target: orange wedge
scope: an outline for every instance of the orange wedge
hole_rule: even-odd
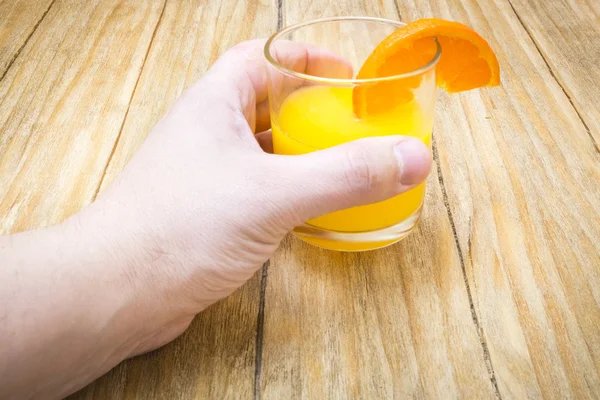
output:
[[[437,52],[436,38],[441,48],[441,56],[436,66],[436,81],[438,86],[450,93],[459,92],[487,86],[496,86],[500,84],[500,73],[498,60],[486,40],[466,25],[456,22],[438,19],[419,19],[399,28],[382,41],[369,56],[358,73],[357,79],[378,78],[399,75],[417,70],[433,60]],[[402,102],[410,101],[413,97],[412,90],[420,85],[422,75],[417,74],[409,78],[393,80],[355,87],[353,94],[353,105],[355,114],[360,118],[381,113],[392,109]]]

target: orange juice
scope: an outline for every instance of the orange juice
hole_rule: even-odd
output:
[[[430,146],[432,118],[422,114],[422,109],[433,109],[422,105],[423,99],[419,99],[418,92],[413,101],[403,104],[386,114],[360,119],[355,116],[352,107],[352,87],[310,86],[295,91],[286,98],[277,112],[273,112],[272,119],[273,142],[275,154],[296,155],[326,148],[357,139],[371,136],[394,135],[403,135],[417,137]],[[419,211],[424,199],[425,184],[421,184],[413,189],[397,196],[381,202],[339,211],[315,218],[307,222],[308,225],[330,231],[345,232],[372,232],[396,225]],[[341,250],[362,250],[384,246],[397,240],[363,243],[331,243],[326,239],[299,235],[303,239],[314,244]],[[436,101],[428,92],[429,101]]]

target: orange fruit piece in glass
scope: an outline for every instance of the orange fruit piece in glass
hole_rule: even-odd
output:
[[[373,51],[364,63],[356,79],[383,78],[407,73],[420,69],[432,62],[437,52],[436,39],[441,47],[441,56],[436,66],[437,86],[451,93],[464,91],[487,86],[496,86],[500,84],[500,71],[497,58],[487,42],[476,32],[466,25],[457,22],[433,19],[419,19],[399,28],[382,41]],[[357,86],[353,93],[353,106],[356,116],[360,117],[381,113],[392,109],[401,102],[409,101],[413,98],[412,89],[419,87],[421,76],[417,76],[401,79],[397,79],[366,85]]]

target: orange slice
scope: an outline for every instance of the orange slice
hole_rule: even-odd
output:
[[[437,52],[436,38],[441,48],[441,56],[436,66],[436,81],[438,86],[450,93],[459,92],[487,86],[496,86],[500,84],[500,73],[498,60],[486,40],[466,25],[456,22],[438,19],[419,19],[399,28],[382,41],[369,56],[358,73],[357,79],[379,78],[402,74],[417,70],[432,61]],[[355,114],[360,118],[381,113],[392,109],[402,102],[410,101],[413,97],[412,90],[420,85],[422,74],[417,74],[409,78],[398,79],[354,87],[353,104]]]

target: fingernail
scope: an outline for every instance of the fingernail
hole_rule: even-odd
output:
[[[401,173],[400,184],[407,185],[412,185],[420,183],[426,179],[431,169],[431,153],[428,147],[420,140],[412,138],[404,140],[397,144],[394,149]]]

